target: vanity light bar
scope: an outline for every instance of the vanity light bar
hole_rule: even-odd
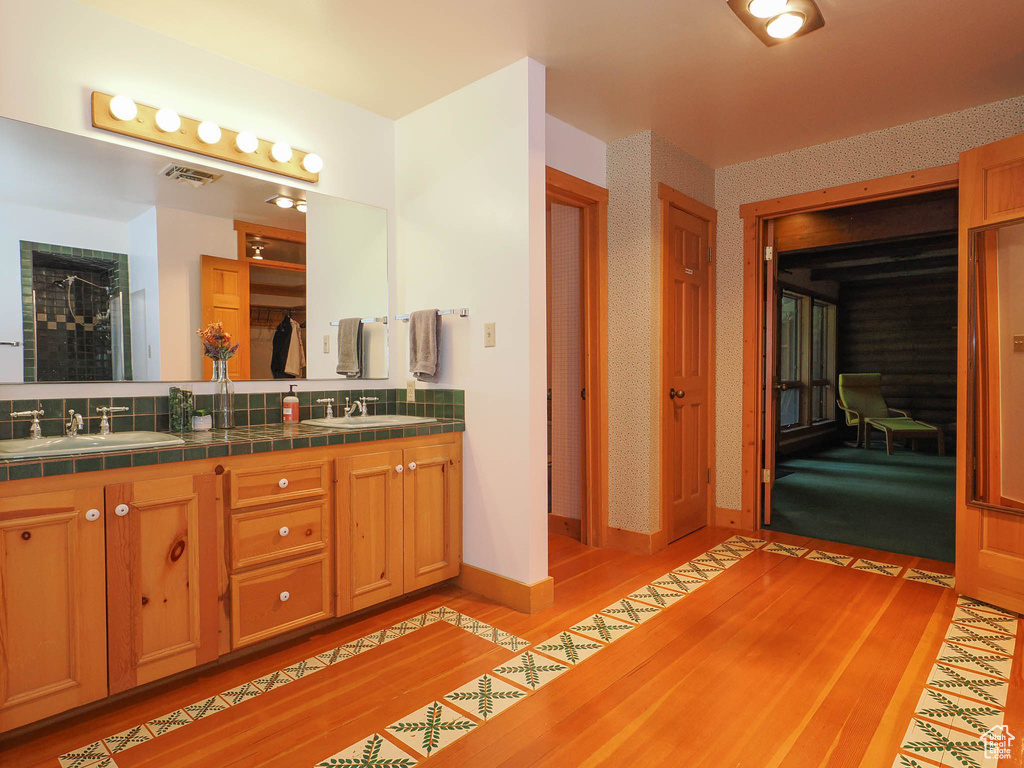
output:
[[[168,108],[160,109],[136,103],[126,96],[112,96],[95,90],[92,94],[92,126],[115,133],[317,184],[323,161],[318,155],[292,149],[287,143],[264,140],[247,131],[237,132],[223,128],[210,121],[201,121],[178,115]]]

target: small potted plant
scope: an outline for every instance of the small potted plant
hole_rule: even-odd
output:
[[[205,355],[213,360],[215,389],[213,396],[213,426],[219,429],[234,428],[234,413],[233,406],[234,384],[228,375],[228,362],[235,354],[240,346],[237,342],[232,345],[232,335],[224,329],[222,322],[218,321],[196,331],[202,341]]]
[[[194,432],[202,432],[209,431],[213,425],[213,417],[207,410],[196,410],[192,419],[192,428]]]

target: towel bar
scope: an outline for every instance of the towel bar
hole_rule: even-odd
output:
[[[377,317],[361,318],[360,322],[364,324],[369,323],[380,323],[387,324],[388,320],[387,315],[383,317]],[[330,326],[336,327],[339,326],[339,321],[334,321],[330,323]]]
[[[20,341],[0,341],[0,346],[5,346],[18,347],[22,346]]]
[[[469,308],[462,308],[460,309],[456,309],[438,310],[437,313],[439,316],[446,315],[456,315],[460,317],[469,317]],[[400,315],[396,315],[394,319],[408,322],[410,318],[410,314],[404,314]]]

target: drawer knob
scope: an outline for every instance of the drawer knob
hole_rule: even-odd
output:
[[[410,462],[409,467],[410,470],[412,471],[416,470],[417,466],[416,462]]]
[[[129,506],[126,504],[120,504],[115,507],[115,514],[120,517],[126,516],[129,512]]]
[[[404,466],[400,464],[395,466],[395,471],[398,473],[402,473],[404,470]]]
[[[289,535],[290,530],[288,526],[282,526],[279,530],[279,534],[281,537],[285,537]]]
[[[289,482],[287,478],[283,478],[279,480],[278,484],[281,489],[284,489],[288,487],[289,483]]]
[[[290,598],[290,593],[287,591],[282,591],[280,594],[280,600],[283,602],[287,602]]]
[[[85,516],[88,521],[95,521],[99,519],[101,512],[97,509],[93,508],[86,512]]]

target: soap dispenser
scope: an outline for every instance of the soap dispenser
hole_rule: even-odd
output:
[[[289,393],[283,398],[282,419],[284,423],[299,423],[299,400],[295,392],[296,385],[289,385]]]

